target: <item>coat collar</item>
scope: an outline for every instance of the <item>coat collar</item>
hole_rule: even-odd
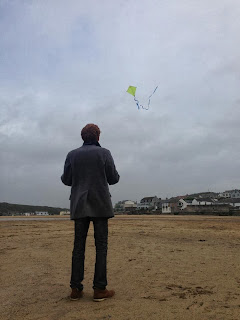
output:
[[[84,141],[83,146],[92,145],[98,146],[101,147],[101,146],[98,141],[94,141],[96,142],[85,142]]]

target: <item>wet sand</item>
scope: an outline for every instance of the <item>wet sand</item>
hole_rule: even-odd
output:
[[[69,283],[74,232],[73,222],[68,220],[34,221],[25,219],[20,221],[4,221],[0,219],[0,235],[1,239],[0,252],[0,295],[1,301],[0,320],[17,319],[68,320],[75,319],[82,320],[93,319],[130,320],[134,319],[151,320],[193,319],[198,320],[240,320],[240,217],[167,216],[119,216],[109,221],[108,287],[116,289],[116,296],[110,300],[98,303],[92,301],[92,281],[94,269],[95,253],[92,224],[89,231],[86,252],[84,291],[84,298],[78,301],[70,301],[68,297],[70,292]]]

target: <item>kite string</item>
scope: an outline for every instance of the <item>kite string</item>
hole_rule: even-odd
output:
[[[157,86],[149,97],[148,99],[149,99],[148,103],[148,107],[146,108],[145,108],[142,106],[143,109],[148,110],[150,106],[150,100],[152,96],[155,92],[157,90],[158,86]]]

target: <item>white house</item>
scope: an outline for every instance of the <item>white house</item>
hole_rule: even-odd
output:
[[[224,198],[240,198],[240,190],[236,189],[232,190],[228,190],[223,192],[222,195]]]
[[[157,204],[159,200],[156,196],[152,197],[145,197],[141,199],[140,203],[138,203],[137,208],[140,209],[144,208],[145,209],[152,208],[157,209]]]
[[[132,210],[137,208],[137,206],[136,202],[129,200],[128,200],[124,202],[123,207],[125,211]]]
[[[185,199],[181,198],[180,200],[179,198],[178,204],[178,208],[179,206],[180,210],[184,210],[187,206],[192,205],[192,200]]]
[[[211,204],[215,203],[212,199],[208,198],[196,198],[198,199],[193,199],[192,201],[192,205],[213,205]]]
[[[163,214],[167,214],[171,213],[170,201],[167,199],[166,200],[162,200],[162,212]]]
[[[150,208],[150,204],[145,203],[141,203],[141,202],[137,204],[137,209],[146,209]]]
[[[181,198],[180,200],[179,198],[178,207],[181,209],[179,210],[183,210],[188,206],[192,206],[207,205],[211,205],[216,202],[215,201],[209,198],[203,198],[185,199]]]
[[[165,214],[174,213],[179,211],[179,197],[174,197],[169,199],[163,200],[161,201],[162,205],[162,213]]]
[[[49,215],[48,212],[45,212],[35,211],[35,214],[39,216],[44,216]]]
[[[129,200],[120,200],[122,201],[118,201],[114,206],[114,210],[118,212],[120,211],[124,211],[124,203]]]
[[[234,189],[236,190],[232,190],[230,194],[231,194],[231,198],[240,198],[240,190]]]
[[[69,215],[70,215],[70,211],[61,211],[60,214],[60,216]]]

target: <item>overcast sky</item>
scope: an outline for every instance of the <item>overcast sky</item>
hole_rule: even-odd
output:
[[[240,154],[239,142],[240,130],[240,7],[239,0],[170,0],[113,1],[107,0],[50,0],[43,1],[19,0],[0,0],[0,201],[17,203],[69,207],[69,188],[63,185],[60,180],[66,155],[69,151],[82,145],[80,131],[88,123],[96,123],[102,131],[100,144],[111,151],[121,178],[118,184],[110,187],[113,203],[124,199],[139,200],[145,196],[157,196],[162,198],[210,190],[218,192],[229,189],[240,188],[240,172],[239,168]],[[136,96],[142,105],[147,106],[148,97],[158,84],[158,89],[152,97],[149,111],[138,110],[132,96],[125,92],[130,84],[137,87]]]

